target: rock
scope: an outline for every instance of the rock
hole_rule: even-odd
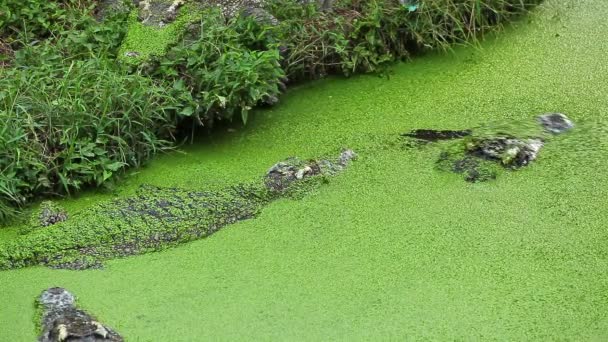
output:
[[[272,15],[262,8],[258,7],[248,6],[242,10],[242,15],[246,17],[252,17],[258,22],[268,24],[274,26],[278,25],[279,21]]]
[[[95,18],[100,21],[104,19],[114,13],[119,13],[128,14],[131,9],[129,5],[126,1],[120,0],[97,0],[95,3],[95,7],[94,14]],[[137,5],[137,1],[133,1],[133,4]]]
[[[277,96],[271,95],[263,98],[261,102],[266,105],[271,106],[275,105],[279,102],[279,98]]]
[[[174,21],[177,17],[179,13],[179,9],[185,4],[185,0],[142,0],[137,2],[137,6],[139,10],[138,18],[140,22],[148,26],[155,26],[161,28]]]
[[[547,131],[554,134],[560,134],[574,128],[574,124],[565,114],[559,113],[549,113],[541,115],[537,118],[542,127]]]
[[[38,304],[42,310],[41,324],[42,328],[42,334],[37,341],[44,342],[77,341],[86,342],[109,341],[114,342],[123,341],[123,338],[115,331],[97,321],[96,319],[84,311],[76,308],[74,295],[63,288],[56,287],[45,290],[38,299]]]

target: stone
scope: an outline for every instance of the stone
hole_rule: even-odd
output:
[[[121,13],[125,14],[129,13],[131,9],[127,1],[120,0],[97,0],[95,3],[95,7],[94,14],[95,18],[100,21],[104,19],[110,15],[114,13]],[[133,5],[137,5],[138,1],[133,1]]]
[[[172,1],[166,0],[143,0],[138,2],[139,14],[139,20],[144,24],[151,26],[163,27],[167,24],[175,20],[178,14],[179,8],[184,4],[184,0],[176,0]]]
[[[560,134],[574,128],[574,124],[565,114],[559,113],[548,113],[541,115],[537,118],[542,127],[547,131],[554,134]]]
[[[94,317],[82,310],[75,307],[75,296],[64,288],[54,287],[46,290],[41,294],[37,301],[42,310],[41,324],[42,328],[42,333],[37,341],[44,342],[59,342],[63,341],[94,342],[122,342],[123,338],[115,331],[99,322]]]
[[[278,25],[279,21],[272,15],[262,8],[258,7],[248,6],[242,10],[242,15],[246,17],[250,17],[254,18],[258,22],[268,24],[274,26]]]

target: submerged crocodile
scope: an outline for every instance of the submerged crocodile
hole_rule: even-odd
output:
[[[41,334],[37,341],[42,342],[53,342],[70,341],[74,342],[78,341],[83,342],[121,342],[125,340],[115,331],[99,322],[93,316],[76,306],[76,300],[75,296],[64,288],[54,287],[46,290],[38,297],[37,302],[41,316],[39,317],[41,329]]]
[[[450,145],[441,153],[437,162],[437,167],[441,170],[462,174],[465,180],[471,182],[480,182],[494,179],[501,168],[514,170],[527,166],[537,158],[546,141],[553,136],[567,132],[574,128],[574,124],[564,113],[548,113],[537,116],[536,121],[518,122],[514,127],[495,125],[473,129],[450,131],[444,130],[418,129],[401,135],[406,139],[405,145],[411,147],[446,140],[460,140]]]
[[[297,158],[291,158],[276,164],[268,171],[261,181],[250,184],[231,186],[220,191],[189,190],[177,188],[162,188],[148,185],[140,187],[135,196],[101,203],[75,217],[49,226],[32,229],[26,234],[0,245],[0,270],[36,265],[45,265],[55,268],[82,269],[101,267],[103,260],[159,250],[181,243],[205,237],[230,224],[255,217],[265,205],[276,199],[290,196],[299,190],[305,190],[316,185],[325,177],[333,175],[343,170],[356,155],[352,150],[345,150],[335,160],[319,159],[304,161]]]

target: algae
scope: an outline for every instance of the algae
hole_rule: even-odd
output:
[[[528,20],[481,44],[480,49],[458,48],[453,54],[429,56],[395,67],[389,80],[370,76],[330,79],[293,88],[276,108],[256,112],[247,126],[211,136],[177,154],[164,155],[128,178],[116,191],[121,194],[131,193],[143,183],[166,187],[215,188],[246,181],[286,155],[313,156],[329,148],[348,146],[361,153],[356,168],[337,176],[311,196],[295,201],[286,199],[271,203],[256,219],[240,222],[205,239],[165,251],[106,262],[106,269],[75,272],[38,267],[0,272],[2,288],[0,314],[0,341],[35,340],[32,301],[45,287],[65,286],[79,294],[81,304],[129,339],[150,340],[240,339],[329,340],[411,339],[600,340],[607,339],[608,237],[606,231],[608,187],[608,129],[608,64],[605,58],[608,8],[602,0],[572,1],[549,0]],[[496,120],[533,120],[536,114],[550,111],[566,112],[578,125],[573,131],[547,145],[534,165],[483,184],[467,184],[457,175],[435,171],[434,164],[441,147],[406,150],[384,148],[387,138],[416,128],[461,129]],[[113,195],[86,194],[81,200],[61,202],[71,212]]]

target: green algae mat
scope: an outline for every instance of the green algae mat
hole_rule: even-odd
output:
[[[259,112],[247,127],[213,136],[174,154],[162,156],[145,169],[130,175],[114,194],[88,194],[62,204],[71,211],[85,210],[90,204],[116,196],[127,196],[141,184],[211,190],[257,177],[277,161],[296,155],[306,159],[348,147],[360,153],[352,166],[300,200],[282,199],[270,204],[257,218],[232,225],[207,238],[161,252],[108,261],[102,270],[70,271],[36,267],[0,272],[0,341],[34,341],[34,299],[48,286],[64,286],[77,295],[81,306],[131,341],[172,341],[256,339],[313,340],[406,338],[411,339],[467,340],[486,339],[523,340],[537,339],[608,340],[608,138],[608,21],[608,7],[602,0],[570,1],[547,1],[533,15],[479,46],[459,49],[453,54],[424,57],[395,67],[389,78],[368,76],[320,81],[293,89],[277,107]],[[405,149],[387,144],[401,133],[414,129],[464,129],[495,121],[532,121],[540,112],[563,111],[578,125],[574,130],[547,143],[537,160],[522,170],[502,173],[496,180],[473,184],[462,181],[462,176],[435,170],[440,145]],[[2,229],[0,239],[14,239],[14,229]]]

